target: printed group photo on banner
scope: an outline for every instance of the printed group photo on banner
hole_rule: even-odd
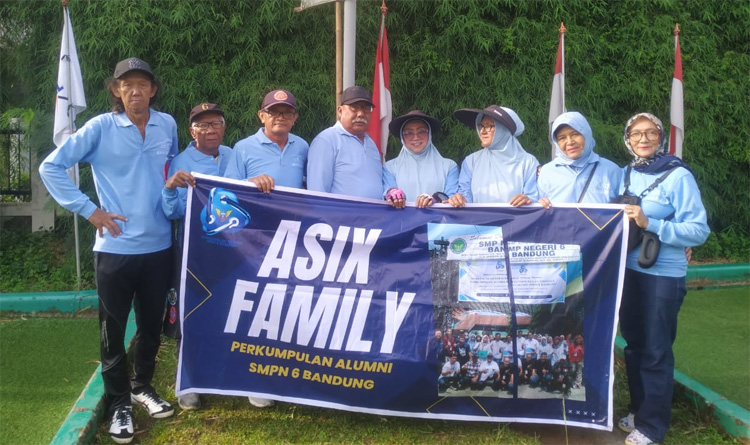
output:
[[[428,224],[436,332],[443,331],[441,361],[451,362],[450,357],[455,354],[460,370],[446,379],[441,369],[441,382],[446,396],[512,397],[517,385],[519,398],[566,398],[585,401],[585,391],[575,368],[582,357],[574,356],[576,365],[571,365],[569,343],[582,336],[584,309],[582,294],[582,272],[580,246],[508,242],[512,288],[508,284],[508,274],[501,227],[436,224]],[[511,288],[515,304],[511,306]]]
[[[189,192],[180,295],[183,338],[178,366],[177,395],[189,392],[262,397],[282,401],[370,413],[424,418],[561,423],[610,430],[612,423],[613,346],[624,262],[625,219],[620,208],[613,205],[569,206],[516,208],[506,205],[470,205],[462,210],[439,204],[425,210],[409,206],[399,211],[382,202],[277,187],[271,195],[262,193],[249,183],[196,174],[196,187]]]

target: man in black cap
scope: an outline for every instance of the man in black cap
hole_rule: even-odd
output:
[[[189,119],[189,130],[193,140],[172,162],[169,169],[168,179],[162,190],[162,208],[167,217],[178,222],[173,243],[175,247],[172,280],[172,287],[168,295],[164,327],[164,333],[172,338],[181,339],[178,299],[181,268],[181,256],[187,198],[187,185],[195,186],[195,179],[190,172],[195,172],[217,176],[223,176],[229,161],[232,149],[222,144],[226,126],[223,110],[217,105],[212,103],[202,103],[192,108]],[[178,396],[178,403],[181,408],[188,410],[200,408],[201,402],[197,393],[188,393]]]
[[[312,190],[373,199],[386,199],[393,207],[402,208],[406,200],[402,190],[397,189],[395,183],[384,180],[382,159],[377,147],[371,137],[366,134],[374,106],[370,93],[360,86],[353,86],[343,90],[341,104],[337,110],[338,120],[335,125],[322,131],[312,142],[307,170],[308,189]]]
[[[279,88],[267,93],[257,114],[263,126],[256,133],[238,142],[235,146],[225,176],[231,178],[252,181],[263,193],[268,193],[277,185],[302,189],[309,147],[306,141],[290,132],[298,117],[296,97],[290,92]]]
[[[113,105],[112,111],[92,118],[43,161],[39,169],[42,179],[53,198],[65,208],[86,218],[98,230],[93,249],[99,305],[101,365],[105,394],[110,404],[110,435],[116,443],[130,443],[134,434],[131,403],[139,403],[155,418],[170,417],[174,412],[172,406],[158,395],[151,385],[162,327],[162,319],[171,271],[171,226],[161,209],[161,191],[165,182],[165,166],[177,153],[177,132],[174,118],[150,108],[160,87],[148,63],[136,58],[129,58],[118,63],[108,87]],[[79,162],[90,162],[94,176],[99,206],[77,188],[65,171]],[[129,379],[124,339],[128,316],[133,301],[136,315],[137,330],[134,347],[134,379]]]

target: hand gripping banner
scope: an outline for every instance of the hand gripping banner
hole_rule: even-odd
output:
[[[627,222],[620,206],[606,204],[585,206],[557,205],[547,211],[539,206],[473,205],[458,209],[443,205],[397,210],[380,201],[361,200],[279,187],[266,195],[247,183],[196,174],[197,186],[189,192],[180,291],[183,341],[178,366],[177,395],[189,392],[263,397],[288,402],[385,415],[464,420],[565,424],[601,429],[612,429],[613,348],[624,269]]]

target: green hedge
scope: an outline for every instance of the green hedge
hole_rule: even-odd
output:
[[[389,0],[387,25],[391,59],[391,91],[396,115],[417,108],[440,118],[445,131],[435,142],[444,154],[458,161],[478,148],[476,135],[452,118],[454,109],[498,103],[515,109],[527,125],[521,143],[542,162],[548,161],[547,117],[559,22],[566,22],[566,108],[581,111],[592,123],[599,153],[622,165],[630,159],[621,140],[624,122],[637,111],[651,111],[668,124],[670,92],[674,60],[673,27],[679,22],[683,61],[686,135],[683,155],[695,171],[712,229],[731,238],[732,253],[748,260],[750,136],[749,126],[750,52],[748,41],[750,6],[749,0],[495,0]],[[89,107],[78,122],[110,108],[103,85],[118,60],[135,55],[149,62],[163,83],[159,108],[176,116],[182,145],[188,143],[187,118],[191,106],[203,101],[217,101],[227,110],[228,130],[224,141],[230,145],[258,129],[256,111],[264,94],[272,88],[287,88],[297,95],[301,113],[294,132],[308,140],[335,121],[334,6],[330,4],[294,14],[298,0],[207,1],[133,0],[105,1],[69,0]],[[63,10],[57,1],[0,2],[1,111],[24,106],[43,114],[52,113]],[[357,83],[371,88],[380,11],[380,0],[358,0]],[[390,157],[398,153],[398,141],[389,139]],[[48,141],[39,151],[48,152],[53,146]]]

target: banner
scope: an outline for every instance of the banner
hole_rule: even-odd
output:
[[[181,291],[182,340],[176,391],[260,397],[288,402],[385,415],[464,420],[566,424],[599,429],[612,429],[613,349],[624,268],[627,220],[619,206],[608,204],[586,206],[558,205],[546,211],[539,206],[469,205],[461,210],[440,204],[423,210],[412,206],[398,211],[381,201],[356,199],[279,187],[265,195],[247,183],[196,174],[196,186],[188,195]],[[460,270],[467,262],[493,265],[472,271],[478,284],[493,278],[500,298],[466,302],[459,297]],[[586,345],[581,387],[575,386],[576,369],[564,358],[575,341]],[[466,347],[453,334],[485,338],[468,353],[451,359],[451,351]],[[481,254],[480,241],[490,257],[461,256],[459,238],[465,238],[464,250]],[[554,290],[553,299],[537,298],[546,288]]]

